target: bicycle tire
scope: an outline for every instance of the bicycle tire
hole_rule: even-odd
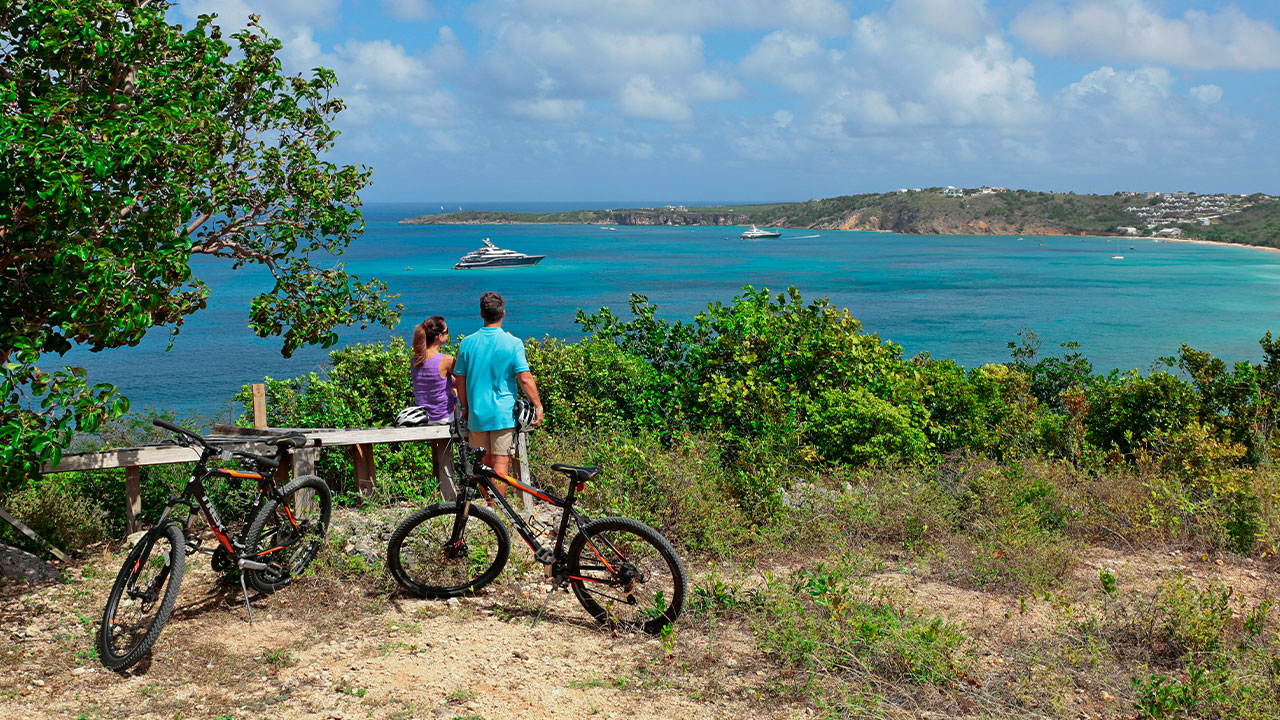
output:
[[[138,663],[152,648],[172,613],[185,569],[186,547],[183,530],[177,523],[169,522],[147,532],[131,550],[116,578],[103,613],[97,640],[99,659],[106,668],[115,671],[122,671]],[[137,626],[121,620],[122,599],[142,614]],[[157,542],[168,542],[168,549],[155,554]],[[137,591],[138,580],[143,580],[145,589]],[[147,580],[146,571],[152,571],[156,574]],[[145,619],[152,609],[155,615]]]
[[[262,593],[271,593],[289,584],[308,567],[320,550],[331,519],[332,495],[328,486],[320,477],[309,475],[297,478],[285,486],[276,497],[269,499],[256,516],[246,538],[246,554],[251,559],[267,563],[270,567],[260,570],[244,570],[247,584]],[[313,491],[312,506],[304,509],[294,502],[298,492]]]
[[[634,519],[607,516],[588,523],[570,544],[568,555],[570,586],[577,600],[597,621],[611,626],[657,633],[666,625],[674,623],[683,611],[687,589],[687,575],[681,559],[668,541],[655,529]]]
[[[407,590],[427,599],[445,599],[480,590],[500,574],[508,560],[510,551],[510,536],[505,526],[493,512],[476,504],[471,504],[461,546],[450,548],[449,542],[460,502],[445,502],[423,508],[408,517],[398,525],[388,544],[387,566],[394,579]]]

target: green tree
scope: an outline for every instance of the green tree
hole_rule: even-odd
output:
[[[330,94],[337,82],[332,71],[317,67],[309,77],[284,75],[276,54],[281,46],[250,16],[248,26],[225,41],[212,16],[201,16],[190,30],[166,21],[169,0],[12,0],[0,4],[0,441],[0,491],[34,475],[42,462],[56,462],[72,431],[87,430],[127,410],[127,401],[106,384],[90,385],[83,368],[44,371],[49,354],[62,354],[77,344],[96,350],[136,345],[152,327],[176,334],[186,317],[204,307],[210,290],[192,271],[192,256],[205,255],[270,273],[275,285],[252,300],[248,325],[259,336],[282,336],[284,356],[306,344],[334,345],[337,326],[376,323],[392,328],[399,319],[382,282],[358,280],[333,261],[363,229],[357,194],[372,173],[361,166],[338,166],[323,159],[338,134],[328,125],[344,105]]]

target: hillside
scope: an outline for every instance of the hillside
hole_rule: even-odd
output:
[[[1023,190],[982,193],[968,191],[965,197],[945,197],[938,187],[912,192],[852,195],[795,203],[677,208],[643,208],[545,213],[520,213],[473,211],[421,216],[400,221],[404,224],[591,224],[618,225],[755,225],[799,229],[884,231],[907,234],[972,234],[1101,235],[1118,234],[1118,227],[1135,227],[1145,231],[1145,220],[1126,209],[1138,205],[1145,208],[1169,201],[1121,194],[1107,195],[1048,193]],[[1232,205],[1231,212],[1213,218],[1210,226],[1187,222],[1186,213],[1176,213],[1159,220],[1160,227],[1178,225],[1186,236],[1255,245],[1280,245],[1280,203],[1265,195],[1256,195]]]
[[[1212,241],[1272,247],[1280,247],[1280,199],[1263,195],[1254,195],[1249,198],[1254,204],[1242,212],[1224,216],[1216,223],[1208,227],[1184,227],[1184,233]]]

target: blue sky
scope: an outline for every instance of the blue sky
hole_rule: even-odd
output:
[[[348,108],[336,122],[343,132],[333,160],[368,165],[376,171],[366,201],[585,201],[638,200],[672,202],[797,200],[934,185],[987,185],[1057,191],[1173,190],[1280,193],[1280,28],[1280,3],[1140,0],[1056,0],[1021,2],[970,0],[897,0],[891,3],[812,0],[180,0],[172,16],[185,24],[200,13],[215,12],[228,30],[254,12],[285,45],[281,58],[292,73],[323,65],[336,71]]]

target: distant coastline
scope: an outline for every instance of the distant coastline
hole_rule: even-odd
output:
[[[1083,195],[986,188],[965,191],[954,188],[931,188],[918,190],[847,196],[802,202],[722,206],[607,209],[539,213],[491,211],[466,211],[425,215],[400,220],[400,224],[488,225],[493,224],[553,224],[639,226],[754,226],[795,230],[847,230],[888,232],[913,235],[1019,235],[1128,237],[1280,249],[1280,199],[1258,194],[1249,196],[1141,193],[1117,193],[1110,195]]]

